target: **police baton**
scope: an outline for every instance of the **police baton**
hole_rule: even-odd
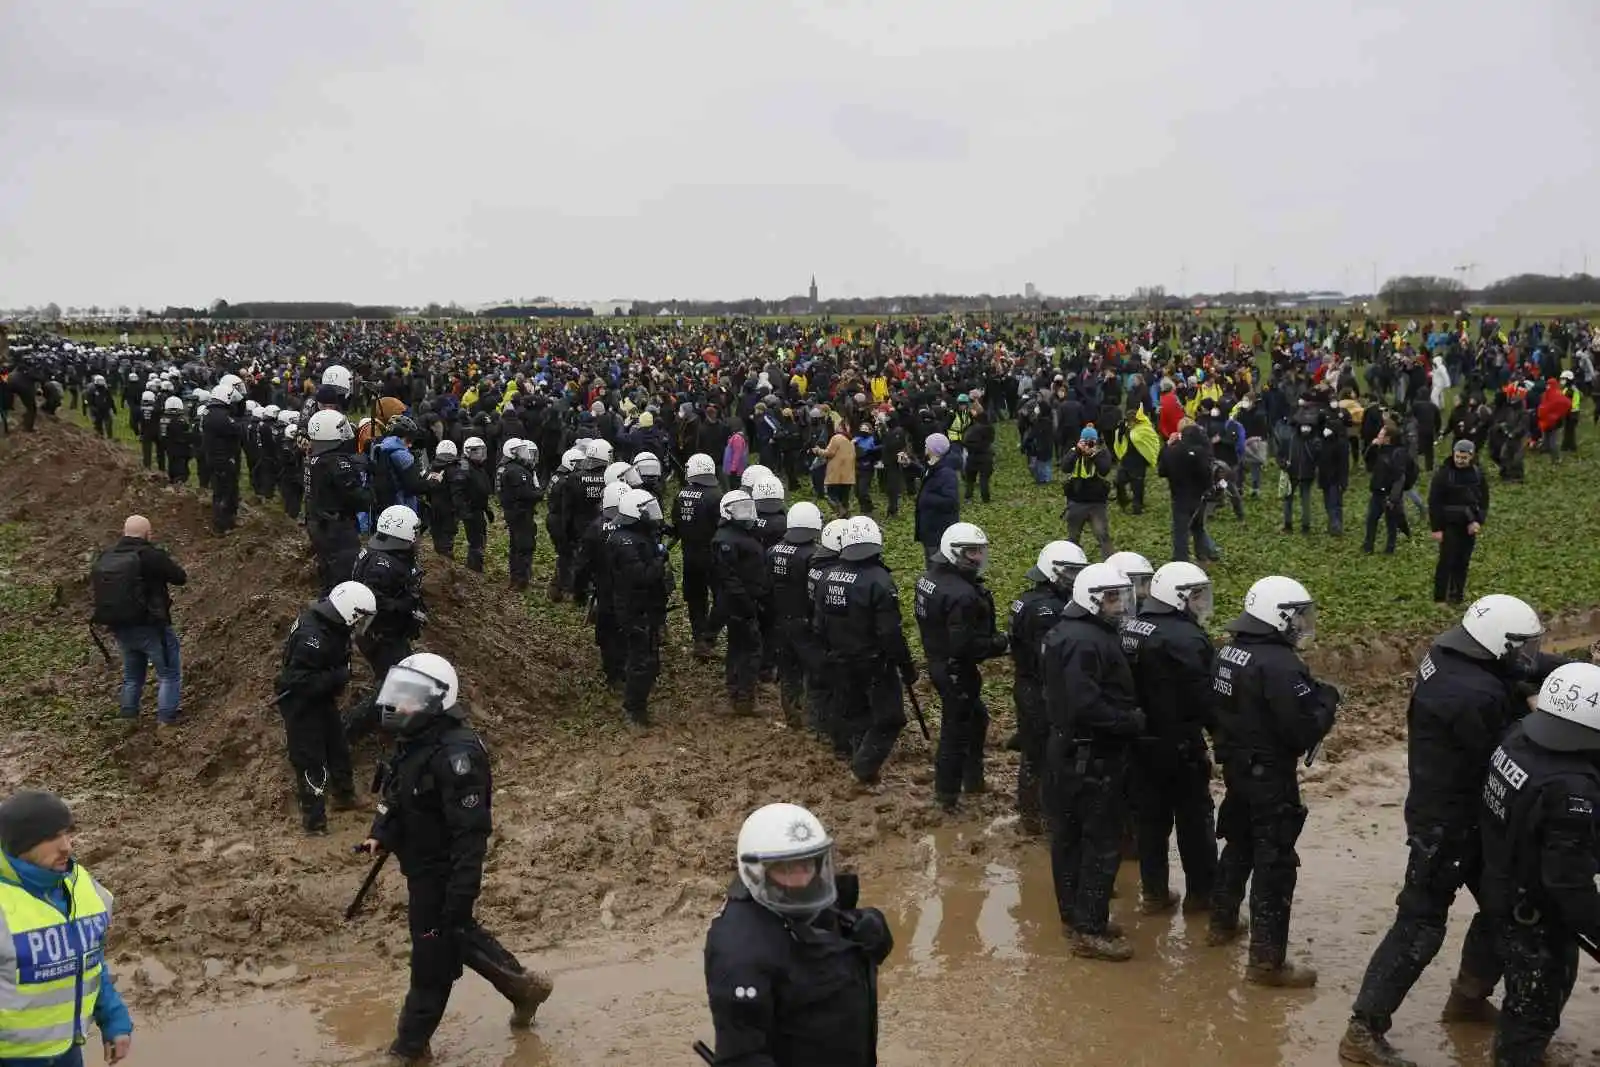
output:
[[[707,1064],[715,1064],[715,1059],[714,1054],[710,1048],[704,1041],[696,1040],[692,1047],[694,1052]]]
[[[1596,962],[1600,964],[1600,945],[1597,945],[1595,941],[1582,934],[1578,934],[1576,938],[1578,945],[1583,952]]]
[[[911,683],[904,683],[904,687],[912,708],[915,717],[924,738],[931,741],[931,736],[922,708]]]
[[[354,898],[344,911],[344,920],[351,921],[355,918],[371,891],[379,874],[390,855],[388,850],[380,851]]]

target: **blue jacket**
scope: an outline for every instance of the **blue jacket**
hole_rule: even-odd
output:
[[[915,525],[915,538],[927,549],[931,551],[937,548],[945,530],[960,519],[959,473],[956,464],[950,463],[948,456],[928,469],[916,502]]]
[[[409,508],[414,512],[420,512],[418,498],[401,488],[401,472],[408,470],[415,464],[415,458],[406,443],[397,437],[388,436],[380,440],[374,449],[375,460],[388,464],[391,472],[390,477],[395,489],[395,503]]]
[[[49,904],[66,917],[69,909],[69,900],[65,882],[68,872],[58,872],[32,864],[7,854],[5,858],[15,873],[21,887],[37,898]],[[109,961],[103,961],[101,984],[94,1012],[94,1020],[106,1041],[131,1033],[133,1029],[130,1013],[115,987]],[[4,1060],[4,1067],[48,1067],[60,1057],[44,1058],[16,1058]]]

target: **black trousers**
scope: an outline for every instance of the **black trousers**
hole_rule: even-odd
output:
[[[1143,512],[1145,492],[1147,468],[1141,467],[1136,469],[1125,466],[1119,466],[1114,482],[1119,505],[1125,505],[1128,501],[1128,491],[1131,486],[1132,506],[1135,513]]]
[[[462,518],[467,541],[466,568],[473,572],[482,573],[484,565],[484,555],[487,536],[487,521],[483,512],[475,512]]]
[[[339,583],[349,580],[361,549],[359,528],[355,519],[337,519],[316,518],[308,520],[307,531],[318,560],[324,595]]]
[[[1107,745],[1097,749],[1093,744],[1079,743],[1053,732],[1047,744],[1046,803],[1050,828],[1052,873],[1061,920],[1079,933],[1104,936],[1109,918],[1109,904],[1119,863],[1126,810],[1125,787],[1129,760],[1124,745]]]
[[[335,701],[329,700],[301,703],[290,697],[280,703],[280,711],[284,721],[288,759],[294,772],[296,797],[307,825],[325,825],[326,811],[324,794],[329,791],[341,796],[352,796],[354,791],[351,756]]]
[[[906,724],[901,682],[895,666],[885,660],[850,664],[827,671],[827,684],[832,697],[832,730],[850,756],[852,771],[861,782],[876,779]]]
[[[211,481],[211,464],[203,449],[196,452],[195,456],[197,483],[202,490],[209,489]]]
[[[211,467],[212,506],[212,522],[214,532],[220,534],[231,530],[236,524],[239,501],[239,463],[235,460],[212,460]]]
[[[165,470],[167,466],[164,450],[159,440],[145,437],[141,442],[142,465],[147,469]]]
[[[1465,524],[1448,523],[1444,528],[1434,575],[1434,600],[1462,603],[1471,557],[1475,547],[1476,537],[1468,534]]]
[[[619,627],[619,623],[609,603],[602,605],[597,602],[593,625],[595,643],[598,649],[602,672],[608,684],[615,684],[624,681],[625,642]]]
[[[303,499],[303,488],[299,478],[283,480],[280,484],[280,491],[285,514],[291,519],[299,520]]]
[[[659,645],[662,628],[660,620],[628,620],[621,629],[621,642],[623,657],[622,675],[624,685],[623,710],[632,721],[644,723],[648,721],[648,701],[659,672]]]
[[[717,631],[709,625],[710,582],[712,575],[712,561],[708,547],[697,546],[691,547],[685,543],[682,554],[683,570],[682,593],[690,623],[692,638],[697,641],[713,639]]]
[[[1170,889],[1168,843],[1175,830],[1185,880],[1185,892],[1188,899],[1209,901],[1215,887],[1218,863],[1214,807],[1210,790],[1212,767],[1203,738],[1197,728],[1191,736],[1155,738],[1140,742],[1133,754],[1131,797],[1133,801],[1142,890],[1146,898],[1163,899]]]
[[[1016,676],[1013,693],[1020,748],[1020,758],[1017,789],[1017,805],[1019,813],[1033,818],[1043,812],[1043,781],[1045,750],[1050,735],[1041,680]]]
[[[1282,767],[1240,758],[1224,764],[1225,797],[1218,814],[1217,837],[1225,842],[1219,861],[1217,885],[1213,894],[1213,923],[1235,924],[1248,882],[1251,917],[1250,962],[1275,967],[1284,964],[1291,910],[1299,860],[1295,848],[1308,811],[1301,803],[1292,757],[1283,757]]]
[[[188,481],[190,460],[187,456],[182,457],[174,456],[169,453],[168,457],[167,470],[170,483],[176,485],[184,484]]]
[[[1576,940],[1547,919],[1527,926],[1513,920],[1496,923],[1498,956],[1504,961],[1505,992],[1494,1042],[1494,1067],[1538,1067],[1544,1063],[1544,1052],[1559,1025],[1561,1014],[1576,982],[1579,949]]]
[[[941,724],[935,759],[934,785],[937,794],[953,796],[960,792],[964,782],[974,782],[983,776],[983,751],[989,720],[988,711],[981,698],[981,678],[977,664],[969,662],[929,661],[929,675],[941,700]]]
[[[753,700],[761,668],[762,646],[758,619],[729,619],[725,661],[725,682],[729,699],[736,703]]]
[[[1379,1034],[1389,1031],[1394,1013],[1443,944],[1449,911],[1459,890],[1465,885],[1476,897],[1481,869],[1481,840],[1474,826],[1456,832],[1442,826],[1423,829],[1408,840],[1409,854],[1402,888],[1397,898],[1397,916],[1370,960],[1351,1014]],[[1502,975],[1493,924],[1481,911],[1472,918],[1463,947],[1461,972],[1486,996]]]
[[[990,480],[992,473],[992,461],[975,466],[970,466],[963,472],[965,484],[965,500],[971,501],[973,497],[974,485],[978,486],[981,499],[983,503],[990,503]]]
[[[525,972],[522,963],[493,936],[473,919],[454,929],[446,927],[444,891],[445,872],[408,877],[408,923],[411,939],[410,984],[399,1017],[393,1050],[414,1058],[421,1055],[442,1019],[453,985],[467,967],[471,969],[508,997],[509,983]]]
[[[1394,553],[1403,515],[1403,501],[1397,500],[1391,502],[1385,492],[1369,492],[1369,501],[1366,514],[1363,550],[1369,552],[1373,551],[1380,517],[1386,525],[1386,540],[1384,552]]]
[[[536,530],[533,513],[529,512],[519,514],[507,513],[506,520],[508,531],[508,569],[512,588],[522,589],[527,587],[531,578],[532,560],[535,546]]]
[[[780,701],[785,709],[798,709],[805,700],[806,674],[799,645],[807,639],[805,619],[775,618],[772,627],[772,652],[780,694]]]
[[[431,528],[432,538],[435,550],[443,558],[453,558],[454,543],[459,529],[459,521],[453,513],[443,513],[435,511]]]

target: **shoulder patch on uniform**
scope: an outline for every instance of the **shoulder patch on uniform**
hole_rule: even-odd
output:
[[[451,768],[458,775],[466,775],[470,773],[472,764],[470,757],[465,754],[457,754],[451,758]]]
[[[1567,801],[1567,814],[1578,815],[1588,817],[1593,815],[1594,809],[1591,801],[1583,797],[1569,794]]]
[[[308,635],[304,639],[307,646],[314,649],[320,649],[321,646],[319,637]]]
[[[1309,683],[1302,679],[1296,682],[1294,689],[1294,695],[1298,697],[1304,697],[1311,694],[1312,688]]]
[[[1437,668],[1431,657],[1431,653],[1427,653],[1419,666],[1418,672],[1420,680],[1426,681],[1432,677],[1436,672]]]
[[[463,808],[469,809],[473,809],[480,805],[481,800],[480,796],[477,792],[469,793],[462,797],[460,803]]]

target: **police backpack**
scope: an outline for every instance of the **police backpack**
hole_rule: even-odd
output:
[[[113,548],[102,553],[90,568],[90,584],[93,601],[91,623],[110,627],[143,625],[150,621],[139,555],[137,548]]]

